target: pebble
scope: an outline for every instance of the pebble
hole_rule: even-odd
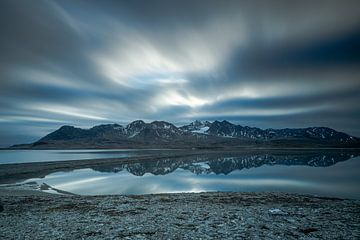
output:
[[[4,239],[237,239],[241,238],[250,239],[360,239],[360,200],[345,200],[323,199],[314,197],[282,193],[217,193],[188,193],[127,196],[91,196],[39,195],[28,196],[16,195],[5,195],[0,197],[2,204],[5,208],[0,214],[0,237]],[[312,201],[304,201],[305,198]]]

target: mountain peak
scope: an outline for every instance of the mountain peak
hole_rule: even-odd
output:
[[[145,130],[146,123],[144,121],[140,120],[135,120],[126,126],[126,131],[127,135],[132,138],[139,134],[144,128]]]
[[[146,123],[142,120],[136,120],[132,122],[127,125],[142,125]]]
[[[209,128],[211,124],[209,121],[204,121],[196,120],[187,125],[180,127],[181,130],[190,132],[199,133],[206,133],[206,132]]]
[[[115,129],[119,127],[123,127],[121,125],[114,123],[112,124],[103,124],[97,125],[91,128],[92,129]]]
[[[197,126],[209,126],[211,123],[212,122],[206,121],[195,120],[194,122],[190,123],[190,125]]]
[[[174,129],[178,130],[178,128],[174,125],[168,122],[164,121],[154,121],[150,123],[150,126],[155,129],[169,129],[176,130]]]
[[[65,125],[61,126],[58,130],[64,130],[73,129],[76,127],[69,125]]]
[[[233,125],[235,125],[226,120],[224,120],[220,123],[224,124]]]
[[[87,130],[82,130],[84,129],[73,127],[75,126],[63,125],[65,126],[61,126],[60,128],[53,132],[40,139],[39,141],[58,140],[69,140],[79,138],[79,136],[82,136],[83,132]]]

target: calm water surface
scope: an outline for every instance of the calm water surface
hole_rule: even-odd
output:
[[[181,192],[224,191],[277,191],[339,197],[360,199],[360,157],[355,154],[331,153],[291,154],[244,154],[236,156],[203,156],[174,159],[157,160],[137,163],[76,170],[68,172],[56,172],[48,175],[44,178],[29,179],[25,182],[35,181],[40,184],[45,183],[55,188],[73,193],[85,195],[128,194],[170,193]]]
[[[139,155],[143,154],[145,152],[149,152],[153,150],[123,149],[109,149],[104,150],[0,150],[0,164],[16,163],[39,162],[54,161],[77,160],[91,159],[112,158],[121,158]]]

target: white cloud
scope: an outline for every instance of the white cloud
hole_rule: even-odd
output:
[[[52,104],[53,105],[41,104],[33,106],[33,109],[36,110],[42,111],[48,113],[63,115],[73,117],[96,120],[108,120],[108,118],[99,116],[95,114],[89,113],[88,114],[88,110],[82,110],[76,107],[72,107]]]

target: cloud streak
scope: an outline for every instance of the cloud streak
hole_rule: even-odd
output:
[[[0,145],[9,145],[33,140],[65,123],[85,127],[100,123],[126,123],[135,119],[155,120],[159,119],[171,121],[179,124],[196,119],[227,119],[241,124],[262,127],[299,127],[323,125],[360,136],[360,109],[358,105],[360,86],[360,3],[356,1],[303,1],[294,3],[289,1],[150,1],[76,1],[38,1],[34,2],[5,0],[0,3],[0,107]]]

